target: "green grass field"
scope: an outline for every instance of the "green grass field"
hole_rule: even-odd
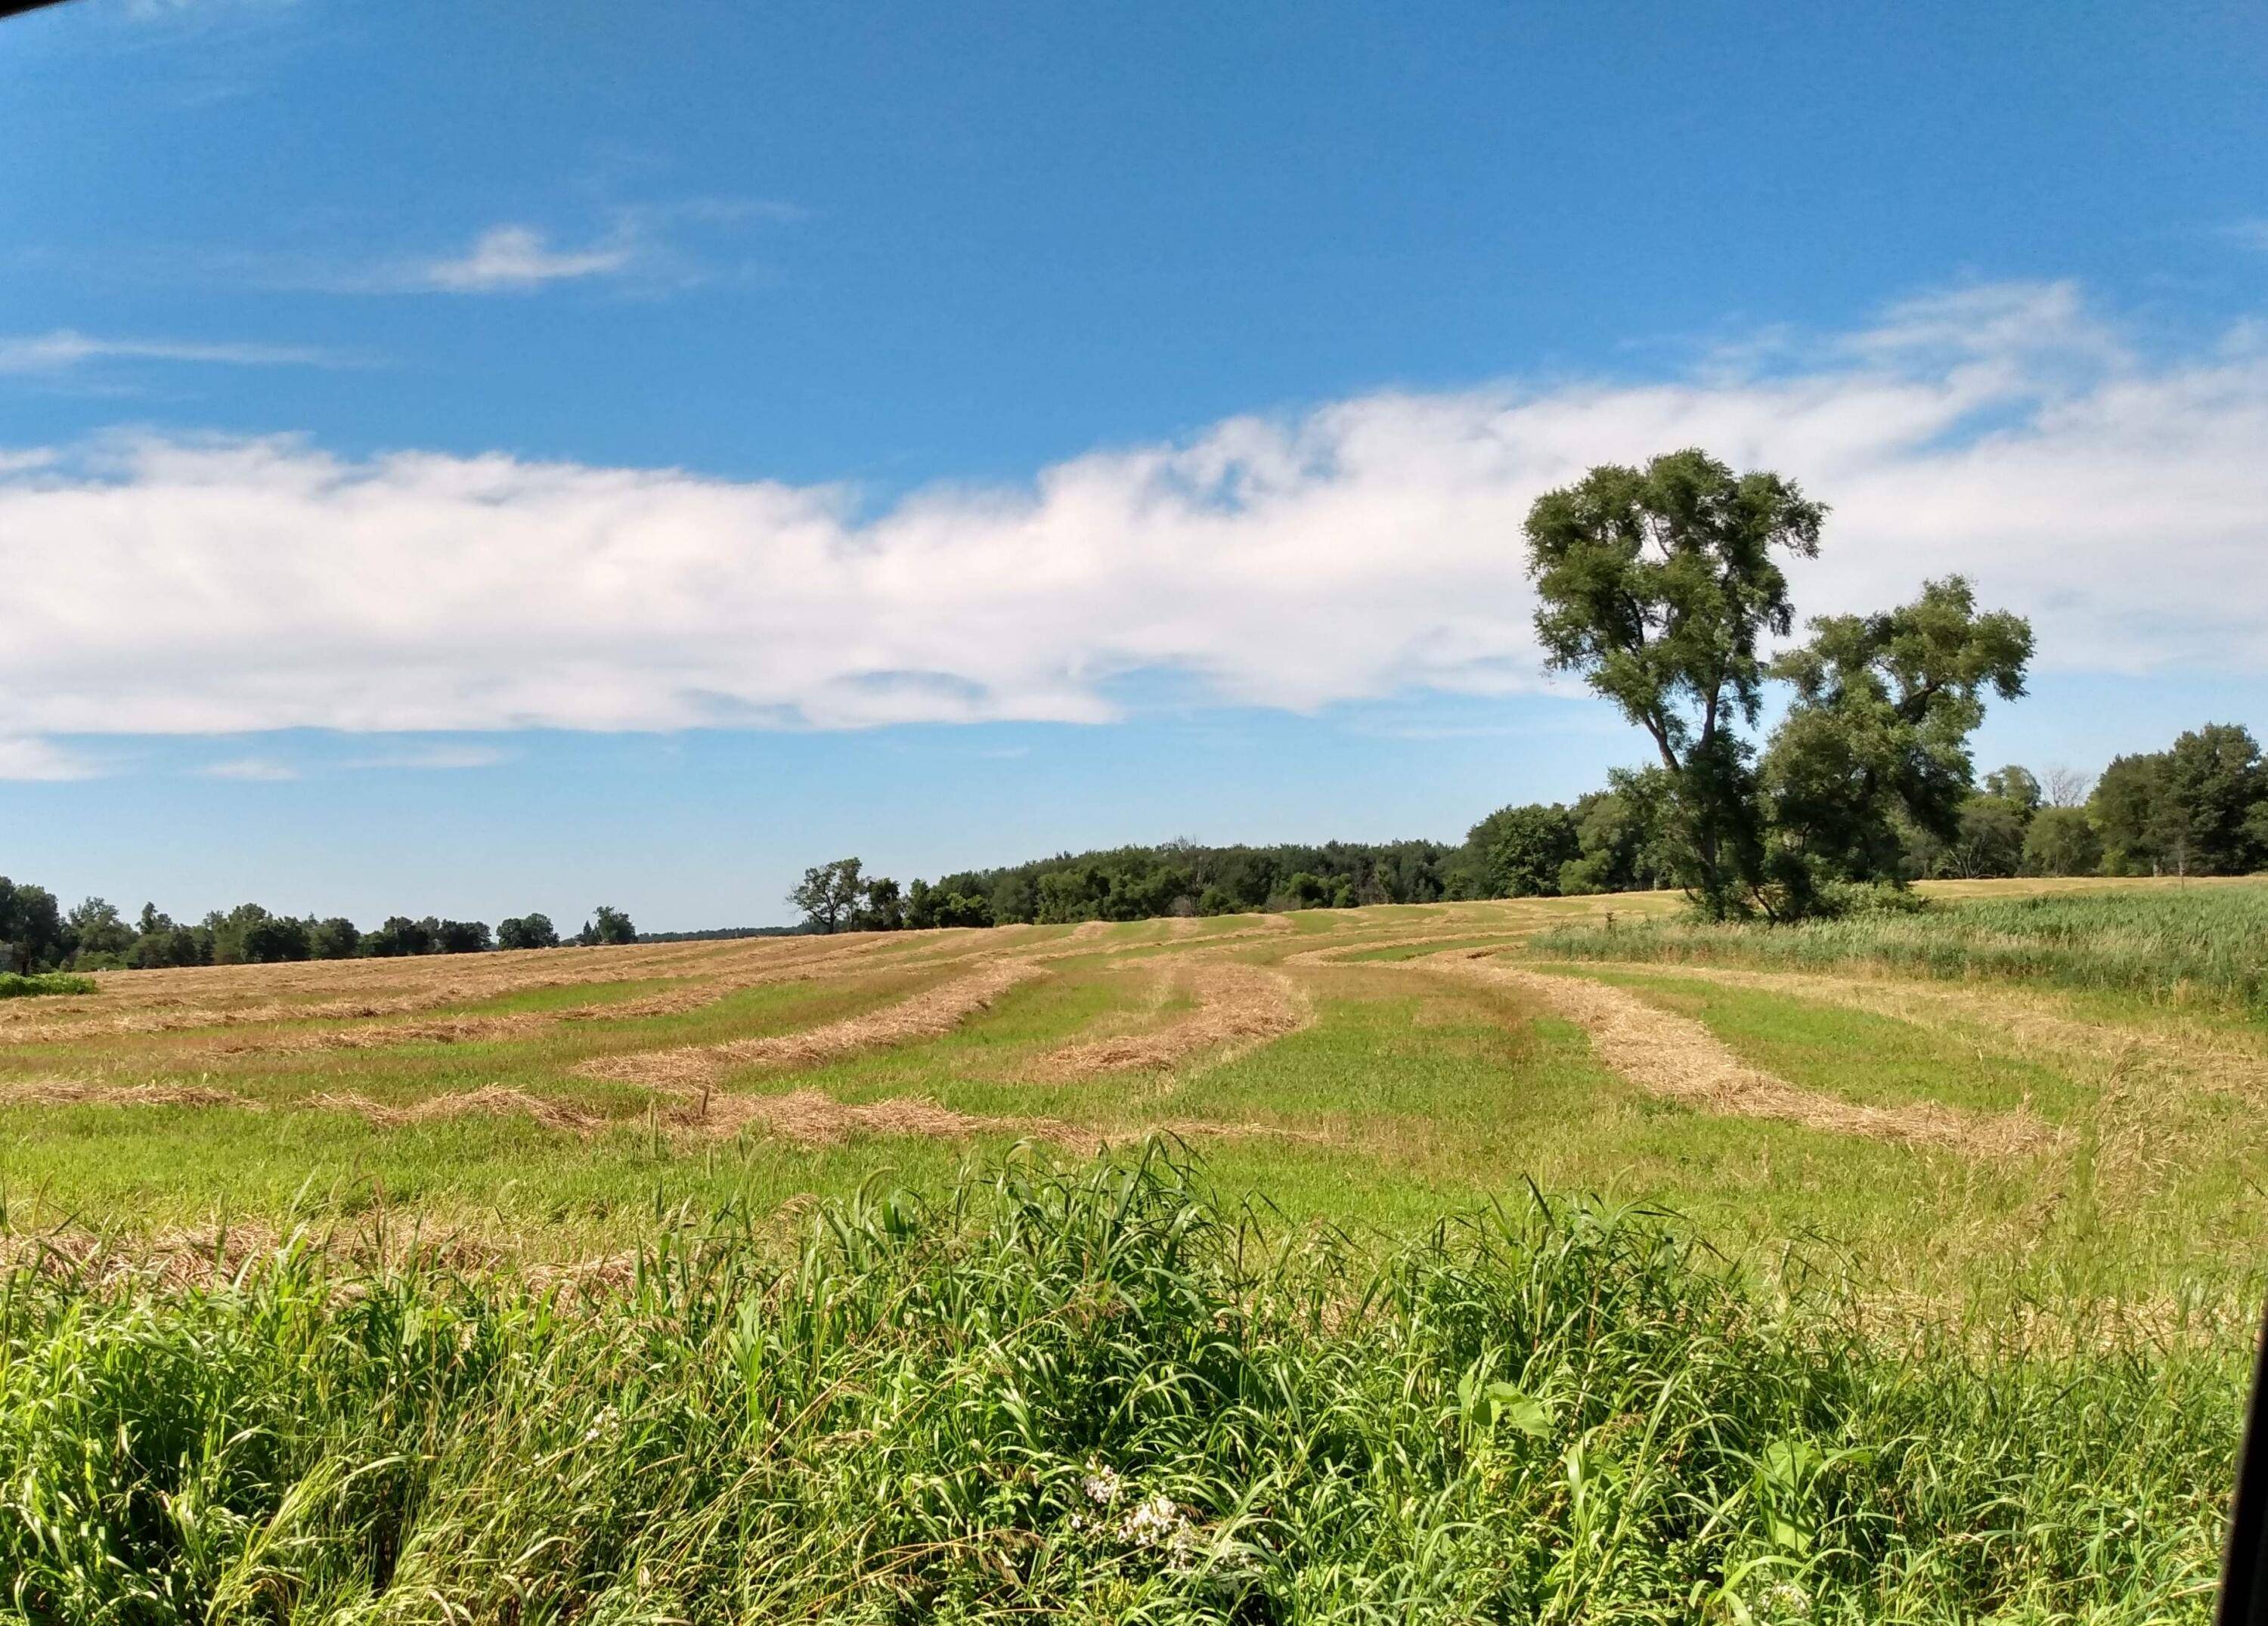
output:
[[[2203,1619],[2268,1225],[2268,1024],[2258,1005],[2268,885],[1943,887],[1929,911],[1787,932],[1685,927],[1665,894],[129,975],[0,1006],[0,1189],[13,1276],[0,1311],[0,1563],[21,1620],[1001,1618],[1037,1609],[1106,1619]],[[1106,1468],[1124,1499],[1079,1488]]]

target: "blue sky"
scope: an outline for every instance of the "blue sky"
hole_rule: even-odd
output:
[[[654,928],[775,921],[794,871],[848,850],[902,876],[1110,841],[1452,835],[1501,801],[1572,795],[1638,750],[1619,722],[1535,671],[1515,526],[1534,492],[1591,462],[1700,444],[1794,475],[1837,508],[1825,560],[1797,578],[1807,609],[1883,603],[1955,567],[2042,629],[2035,695],[1988,724],[1981,755],[2090,766],[2211,717],[2268,723],[2268,457],[2266,24],[2242,7],[1282,6],[673,7],[263,0],[78,0],[0,29],[0,869],[129,904],[574,916],[604,897]]]

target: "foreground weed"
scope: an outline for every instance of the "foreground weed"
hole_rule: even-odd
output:
[[[1192,1170],[1154,1144],[1137,1159],[1053,1171],[1017,1155],[932,1200],[873,1193],[821,1208],[788,1256],[729,1217],[652,1247],[626,1277],[549,1284],[412,1265],[357,1276],[301,1245],[195,1290],[104,1286],[57,1269],[21,1269],[0,1299],[0,1607],[18,1622],[1004,1620],[1047,1614],[1111,1621],[2203,1620],[2237,1416],[2243,1351],[2123,1346],[2049,1351],[1925,1335],[1887,1345],[1833,1296],[1771,1306],[1656,1218],[1541,1201],[1469,1215],[1378,1257],[1330,1236],[1294,1238],[1208,1200]]]

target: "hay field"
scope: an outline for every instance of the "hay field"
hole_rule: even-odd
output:
[[[1846,923],[1789,946],[1666,923],[1670,898],[1627,897],[105,975],[98,991],[0,1005],[0,1622],[911,1621],[2204,1622],[2208,1614],[2268,1231],[2268,1028],[2249,1002],[2268,887],[1959,889],[1940,915]]]
[[[874,1176],[935,1188],[966,1161],[1025,1141],[1078,1157],[1163,1130],[1187,1144],[1225,1191],[1260,1195],[1290,1218],[1405,1232],[1444,1212],[1535,1186],[1670,1209],[1724,1249],[1755,1253],[1820,1236],[1883,1302],[1967,1307],[2088,1299],[2234,1309],[2268,1232],[2268,1026],[2207,1001],[1866,963],[1746,964],[1652,948],[1643,925],[1675,900],[1644,894],[1181,920],[558,950],[453,957],[102,975],[99,992],[0,1004],[0,1116],[10,1246],[194,1261],[239,1254],[305,1225],[351,1249],[443,1240],[468,1256],[566,1264],[634,1248],[672,1214],[792,1211]],[[1952,933],[1966,911],[2050,891],[2180,915],[2187,899],[2268,899],[2268,887],[2074,888],[2001,882],[1948,888],[1943,914],[1897,930]],[[1538,933],[1581,946],[1580,960],[1539,951]]]

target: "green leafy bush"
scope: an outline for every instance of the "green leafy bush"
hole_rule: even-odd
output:
[[[0,998],[57,995],[83,995],[99,992],[99,984],[92,977],[62,973],[25,975],[0,972]]]

